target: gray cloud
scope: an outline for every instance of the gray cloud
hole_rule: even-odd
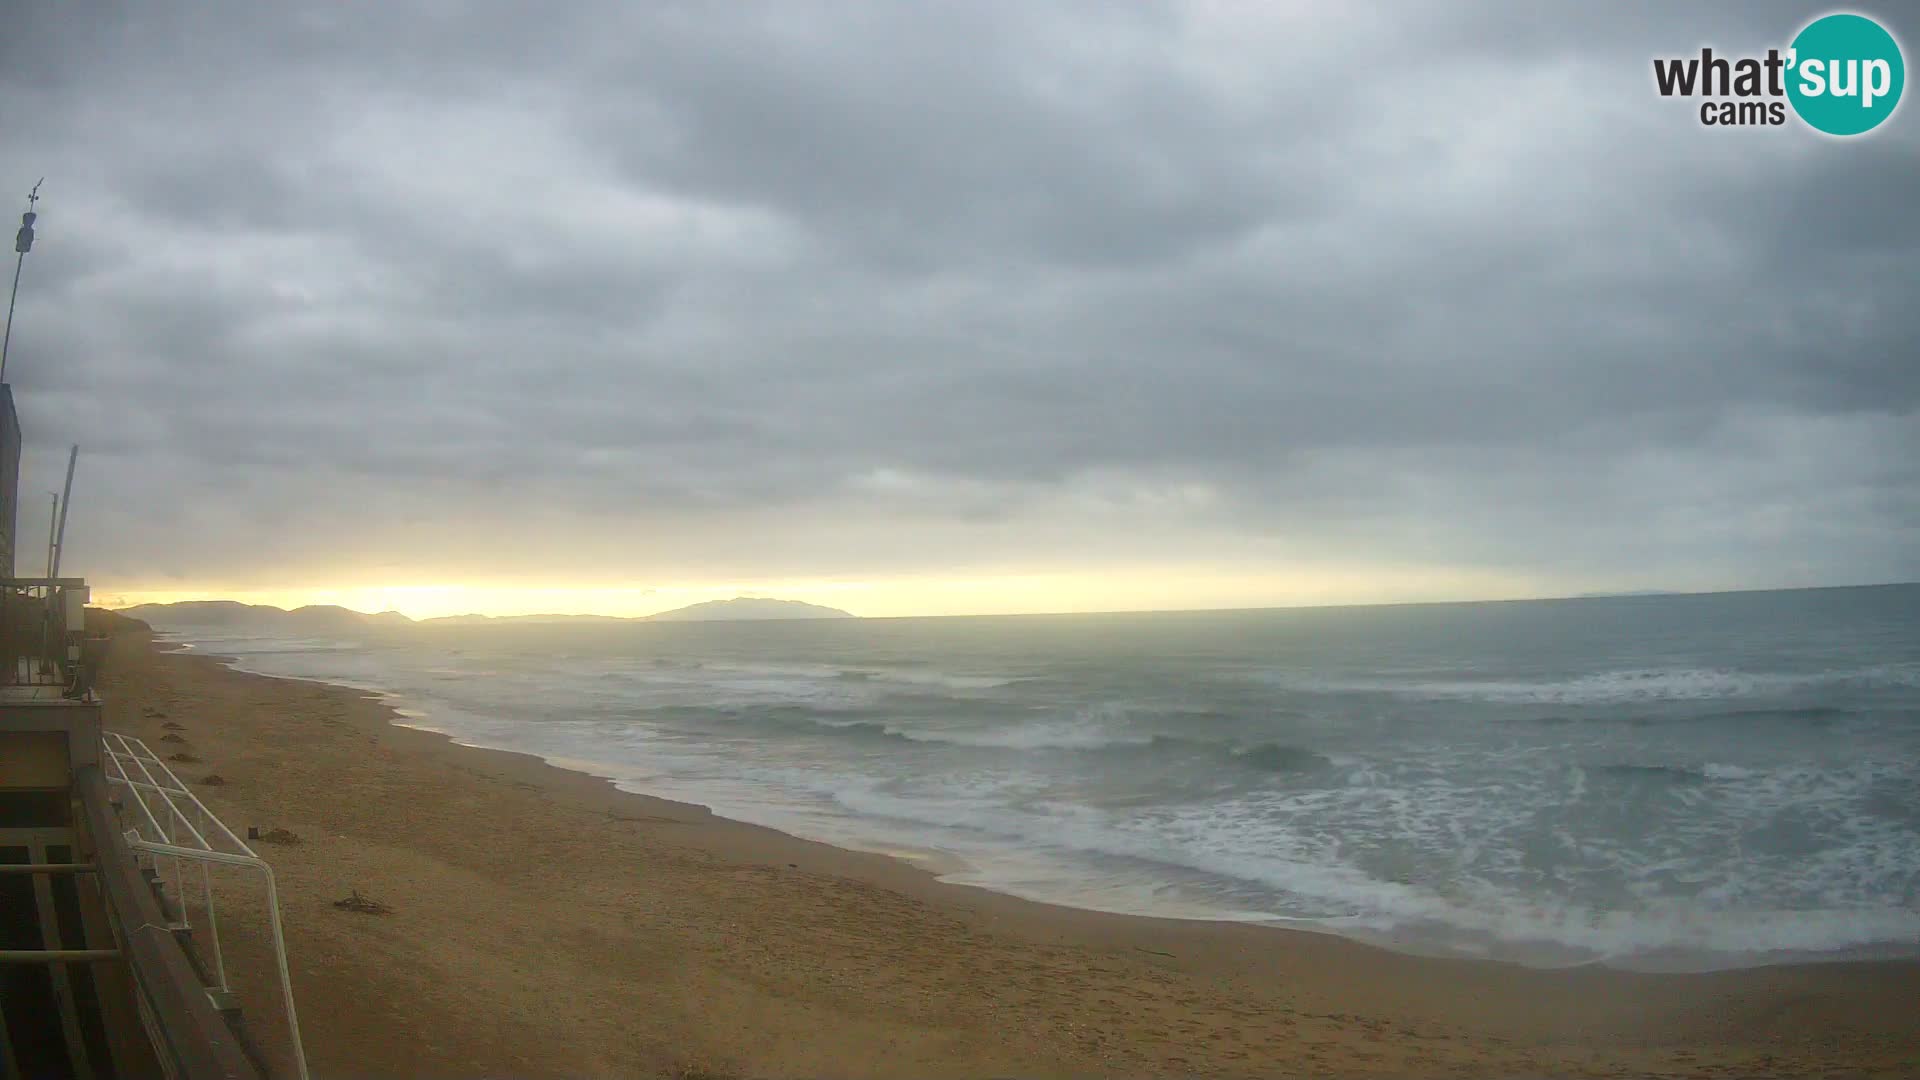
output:
[[[72,558],[111,582],[608,577],[664,581],[1094,567],[1114,562],[1282,567],[1318,558],[1489,570],[1572,590],[1615,583],[1714,587],[1920,578],[1920,315],[1911,267],[1920,251],[1920,141],[1909,104],[1882,133],[1843,144],[1799,130],[1711,131],[1651,90],[1652,56],[1780,44],[1816,7],[1351,6],[1298,14],[1247,5],[571,5],[536,18],[510,7],[391,4],[378,9],[29,4],[0,50],[0,184],[49,176],[41,243],[29,261],[10,376],[26,417],[31,491],[55,479],[66,441],[86,444]]]

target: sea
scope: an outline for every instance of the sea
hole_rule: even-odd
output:
[[[513,750],[800,836],[917,860],[949,880],[1048,902],[1121,913],[1258,922],[1348,935],[1406,951],[1496,958],[1545,967],[1598,963],[1647,970],[1703,970],[1809,960],[1920,955],[1920,584],[1855,588],[1509,602],[1212,612],[686,623],[427,625],[315,640],[212,627],[163,626],[173,637],[249,671],[340,684],[384,694],[410,723],[471,745]]]

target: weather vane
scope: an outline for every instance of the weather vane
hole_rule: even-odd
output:
[[[44,181],[42,177],[31,189],[27,198],[27,209],[22,216],[22,224],[16,236],[16,252],[23,255],[30,251],[34,237],[33,225],[37,218],[34,208],[39,198],[38,192]]]

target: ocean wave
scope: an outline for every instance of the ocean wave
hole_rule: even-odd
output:
[[[1722,723],[1733,724],[1756,724],[1781,723],[1814,728],[1823,728],[1857,715],[1855,710],[1832,706],[1804,706],[1771,708],[1742,708],[1686,713],[1672,712],[1662,715],[1652,715],[1642,712],[1577,716],[1558,713],[1517,718],[1513,722],[1544,726],[1599,725],[1623,725],[1637,727],[1665,727]]]
[[[1767,775],[1764,770],[1729,764],[1709,762],[1697,765],[1665,764],[1611,763],[1584,767],[1584,771],[1627,780],[1653,780],[1687,784],[1752,780]]]
[[[1308,772],[1333,766],[1330,758],[1307,748],[1272,741],[1252,744],[1161,734],[1139,737],[1087,735],[1083,737],[1064,736],[1056,732],[1041,731],[1025,734],[1019,732],[935,734],[861,723],[846,728],[876,729],[883,737],[924,744],[1017,750],[1046,750],[1132,758],[1147,756],[1225,761],[1255,771],[1271,773]]]
[[[1707,968],[1762,961],[1785,954],[1812,954],[1879,946],[1910,946],[1920,938],[1920,912],[1894,904],[1840,903],[1820,907],[1726,909],[1713,901],[1679,896],[1650,896],[1627,908],[1601,908],[1573,900],[1530,894],[1484,881],[1457,892],[1367,870],[1341,858],[1300,846],[1291,831],[1255,821],[1228,821],[1215,806],[1201,820],[1168,822],[1186,839],[1174,846],[1161,831],[1077,808],[1049,805],[1043,815],[970,800],[906,798],[863,786],[836,792],[834,800],[855,813],[901,822],[972,830],[1017,853],[1016,876],[998,877],[990,849],[970,855],[978,868],[968,882],[1047,900],[1087,872],[1064,867],[1056,887],[1034,873],[1034,858],[1123,860],[1105,871],[1123,873],[1129,864],[1150,881],[1163,884],[1186,875],[1246,883],[1273,893],[1273,920],[1318,923],[1333,928],[1432,941],[1446,947],[1555,952],[1566,962],[1598,961],[1694,964]],[[1258,824],[1263,842],[1251,844],[1243,829]]]
[[[1269,772],[1295,772],[1316,770],[1330,767],[1334,764],[1328,757],[1302,747],[1268,742],[1241,749],[1233,749],[1230,755],[1237,763],[1256,769]]]
[[[1680,783],[1694,783],[1709,779],[1705,772],[1684,766],[1675,765],[1623,763],[1609,763],[1585,767],[1588,773],[1628,780],[1653,780]]]
[[[848,669],[838,672],[836,677],[853,681],[869,681],[965,691],[993,689],[1009,686],[1022,680],[1017,677],[994,675],[982,675],[890,668],[886,669]]]
[[[1413,699],[1477,701],[1499,704],[1594,705],[1734,700],[1824,689],[1847,690],[1902,689],[1920,687],[1920,665],[1882,665],[1868,668],[1806,673],[1757,672],[1726,668],[1647,668],[1601,672],[1558,680],[1528,681],[1465,678],[1410,681],[1368,679],[1336,680],[1274,678],[1270,680],[1311,692],[1348,692],[1381,693]]]
[[[1788,721],[1814,726],[1825,726],[1835,721],[1854,715],[1852,710],[1827,706],[1810,706],[1793,708],[1757,708],[1728,710],[1701,714],[1684,720],[1695,722],[1726,721],[1747,722]],[[1644,718],[1644,723],[1662,723],[1673,722],[1656,718]]]
[[[802,706],[768,706],[760,708],[716,710],[681,707],[658,710],[681,719],[683,729],[687,720],[719,718],[734,724],[764,727],[790,733],[937,747],[1035,752],[1053,751],[1120,757],[1208,758],[1267,773],[1293,773],[1329,768],[1334,764],[1330,757],[1305,747],[1270,741],[1247,744],[1232,740],[1215,740],[1168,734],[1121,735],[1088,724],[1060,723],[972,731],[917,729],[867,717],[880,715],[877,709],[827,714]]]
[[[944,671],[911,666],[876,665],[852,667],[821,663],[793,663],[726,661],[711,661],[684,665],[689,670],[700,670],[722,679],[733,677],[804,682],[869,682],[931,687],[949,690],[974,690],[998,688],[1019,681],[1013,676]]]
[[[1084,750],[1148,746],[1159,740],[1179,740],[1174,736],[1121,734],[1100,723],[1087,721],[1041,722],[1041,723],[977,730],[903,731],[904,736],[917,742],[940,743],[958,746],[1020,750]]]
[[[824,734],[853,738],[877,739],[904,743],[912,741],[910,737],[882,723],[867,721],[855,721],[837,722],[819,721],[816,725]]]

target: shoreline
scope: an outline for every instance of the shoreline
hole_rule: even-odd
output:
[[[138,632],[116,635],[107,674],[110,725],[158,743],[164,716],[180,713],[192,751],[227,780],[201,794],[233,827],[287,825],[312,842],[262,851],[281,874],[295,980],[315,1072],[667,1076],[696,1066],[715,1076],[1258,1075],[1300,1070],[1342,1074],[1792,1075],[1838,1068],[1891,1076],[1920,1064],[1920,1028],[1909,1012],[1920,987],[1920,964],[1906,961],[1808,963],[1682,975],[1409,955],[1325,931],[1224,921],[1113,914],[1034,901],[959,882],[890,855],[850,850],[715,815],[705,807],[640,793],[522,752],[477,747],[413,726],[373,692],[240,671],[197,649],[167,649]],[[395,916],[370,920],[330,910],[351,886],[394,903]],[[382,1035],[382,1046],[349,1038],[359,1056],[338,1057],[317,1014]],[[392,1002],[439,1006],[439,1023],[394,1015]],[[216,728],[181,711],[212,708],[228,718]],[[581,995],[580,978],[597,983],[614,1009]],[[476,935],[516,958],[505,971]],[[271,1046],[271,1017],[249,1024]]]
[[[931,877],[933,885],[949,889],[976,890],[1015,901],[1076,913],[1127,919],[1249,927],[1285,933],[1319,935],[1402,956],[1425,959],[1472,961],[1543,972],[1589,969],[1639,975],[1704,975],[1781,967],[1920,962],[1920,941],[1905,948],[1886,942],[1827,951],[1774,950],[1737,963],[1701,961],[1696,953],[1677,949],[1643,955],[1641,963],[1617,963],[1610,957],[1531,962],[1512,955],[1527,948],[1502,940],[1498,948],[1480,952],[1389,932],[1358,932],[1326,925],[1338,919],[1291,918],[1250,913],[1238,918],[1225,912],[1184,914],[1103,907],[1019,892],[995,884],[955,879],[981,870],[963,854],[933,847],[917,848],[876,838],[808,836],[775,822],[756,821],[677,794],[621,786],[633,782],[611,774],[605,763],[464,741],[453,733],[414,720],[407,710],[391,702],[401,696],[390,690],[350,686],[321,679],[275,675],[222,664],[239,674],[318,685],[364,695],[393,713],[391,725],[444,738],[452,748],[518,756],[544,766],[606,783],[612,792],[668,803],[734,826],[767,830],[797,843],[818,844],[851,854],[880,857]],[[1549,942],[1535,945],[1534,955],[1571,947]]]
[[[309,685],[362,697],[369,704],[388,713],[386,722],[394,728],[423,734],[444,741],[447,753],[467,751],[522,759],[529,768],[554,771],[606,786],[609,797],[628,796],[669,806],[734,828],[763,830],[791,843],[822,846],[847,855],[883,859],[904,871],[928,876],[930,887],[981,892],[1010,901],[1053,909],[1064,913],[1176,923],[1245,926],[1307,934],[1319,934],[1409,956],[1427,956],[1440,959],[1485,959],[1451,954],[1429,954],[1370,943],[1335,930],[1320,930],[1304,925],[1279,925],[1283,920],[1256,917],[1234,918],[1217,915],[1182,915],[1122,911],[1078,905],[1018,894],[984,884],[949,880],[951,875],[977,869],[960,854],[933,848],[884,850],[878,840],[872,846],[806,836],[782,827],[722,813],[705,803],[656,792],[622,787],[623,779],[599,770],[610,766],[584,759],[551,757],[536,752],[463,741],[459,736],[421,721],[395,702],[402,696],[397,692],[377,687],[351,685],[320,678],[269,673],[241,667],[240,658],[155,638],[155,649],[202,661],[243,677]],[[1533,969],[1560,970],[1589,966],[1608,967],[1601,961]],[[1489,963],[1506,964],[1512,961],[1487,959]]]
[[[1446,927],[1429,936],[1392,930],[1356,930],[1332,925],[1341,919],[1292,918],[1255,912],[1238,913],[1194,903],[1192,914],[1166,910],[1137,910],[1083,903],[1035,892],[1023,892],[992,882],[954,879],[984,872],[963,853],[854,831],[838,835],[808,835],[777,819],[759,820],[725,806],[717,807],[685,793],[642,786],[646,781],[623,778],[615,764],[466,741],[458,734],[433,725],[426,713],[411,709],[400,692],[376,686],[338,682],[319,677],[279,674],[246,668],[243,660],[156,630],[154,646],[211,661],[237,674],[320,686],[365,695],[387,710],[392,725],[442,737],[458,748],[520,755],[552,767],[606,782],[615,791],[676,804],[743,826],[768,829],[799,842],[823,844],[840,850],[889,858],[932,875],[939,885],[980,890],[1029,903],[1108,916],[1248,926],[1328,936],[1403,955],[1429,959],[1482,961],[1540,971],[1563,971],[1589,968],[1639,974],[1694,975],[1785,966],[1920,961],[1920,943],[1878,942],[1826,950],[1779,949],[1738,954],[1672,947],[1626,956],[1576,956],[1580,947],[1553,941],[1517,942],[1453,930],[1450,941]]]

